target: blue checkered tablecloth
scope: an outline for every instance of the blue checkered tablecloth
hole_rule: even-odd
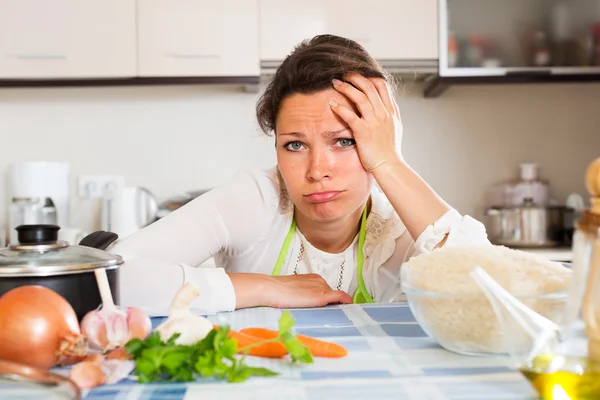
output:
[[[536,400],[535,393],[524,378],[508,366],[506,357],[476,357],[460,355],[444,350],[428,337],[416,322],[406,303],[391,304],[330,306],[325,308],[291,310],[296,320],[296,332],[340,343],[349,350],[349,355],[341,359],[315,358],[315,363],[310,365],[294,365],[287,361],[248,357],[248,364],[266,367],[280,372],[280,376],[267,378],[253,378],[241,384],[231,384],[210,380],[181,384],[140,384],[128,379],[113,385],[95,388],[85,396],[86,400],[114,399],[127,400],[248,399],[265,400],[270,399],[299,400],[364,399],[455,400]],[[256,308],[209,316],[214,323],[229,324],[235,330],[251,326],[263,326],[276,329],[281,310],[266,308]],[[152,319],[155,327],[163,318]],[[6,398],[0,389],[0,399]]]

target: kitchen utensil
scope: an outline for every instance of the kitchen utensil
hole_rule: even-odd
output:
[[[50,288],[64,297],[73,307],[80,321],[87,312],[99,307],[101,299],[94,271],[101,268],[105,270],[115,302],[118,304],[118,268],[123,262],[121,257],[104,251],[118,236],[114,233],[101,231],[92,233],[84,238],[79,245],[69,245],[65,242],[58,240],[59,227],[55,225],[26,225],[17,227],[18,243],[11,244],[8,248],[0,249],[0,295],[16,287],[26,285],[40,285]]]
[[[538,172],[538,165],[534,163],[524,163],[519,165],[520,171],[519,178],[508,182],[501,183],[490,188],[487,192],[487,205],[491,207],[512,206],[519,206],[526,202],[530,202],[537,206],[546,206],[552,203],[549,194],[549,182],[539,179]]]
[[[556,325],[527,308],[498,285],[480,269],[473,270],[470,274],[481,288],[492,305],[498,319],[502,325],[505,338],[515,365],[544,399],[600,399],[600,157],[589,167],[586,178],[586,185],[592,197],[590,210],[585,210],[581,219],[578,221],[573,243],[574,257],[572,267],[573,273],[563,320],[560,324]]]
[[[67,377],[57,373],[0,359],[0,386],[2,389],[3,398],[12,398],[24,400],[30,399],[35,400],[43,399],[46,400],[79,400],[81,397],[81,392],[74,382]]]
[[[574,211],[564,206],[537,206],[527,199],[524,204],[517,206],[500,206],[489,208],[486,212],[485,224],[490,241],[495,244],[511,247],[554,247],[565,243],[565,221],[568,221],[568,215]]]
[[[143,228],[156,220],[157,211],[159,206],[156,197],[148,189],[141,187],[123,187],[123,189],[105,193],[103,201],[102,214],[103,221],[101,229],[117,233],[119,237],[123,238]]]
[[[51,224],[64,227],[69,225],[69,202],[70,190],[69,186],[70,172],[70,167],[69,163],[53,162],[23,162],[11,165],[9,170],[8,189],[9,197],[8,210],[9,232],[9,242],[13,243],[17,241],[16,227],[22,225]]]

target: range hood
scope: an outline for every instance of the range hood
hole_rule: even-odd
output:
[[[397,60],[377,59],[377,62],[389,73],[397,77],[413,81],[425,81],[432,78],[438,74],[438,60]],[[267,79],[271,78],[282,61],[283,60],[261,60],[261,75]]]
[[[437,97],[452,85],[497,83],[502,84],[523,83],[600,82],[600,0],[439,0],[439,19],[438,24],[439,46],[439,62],[437,75],[428,77],[424,97]]]

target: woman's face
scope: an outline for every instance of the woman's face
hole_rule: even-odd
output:
[[[290,196],[297,210],[310,219],[317,221],[330,221],[342,218],[357,210],[368,199],[373,183],[373,177],[363,168],[358,155],[351,130],[330,108],[329,101],[333,100],[342,105],[355,109],[354,105],[344,96],[332,88],[312,94],[294,94],[284,98],[277,116],[275,133],[276,138],[278,166]]]

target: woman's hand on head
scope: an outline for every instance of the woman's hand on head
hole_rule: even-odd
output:
[[[344,81],[334,80],[333,87],[355,104],[360,116],[353,110],[334,101],[330,102],[331,108],[352,130],[361,162],[365,170],[372,173],[381,166],[403,160],[399,149],[400,149],[402,130],[399,109],[385,80],[378,78],[368,78],[355,73],[346,75]]]
[[[346,292],[339,290],[333,290],[321,276],[317,274],[300,274],[294,275],[273,277],[273,284],[266,289],[269,293],[265,293],[267,300],[267,305],[276,308],[293,308],[320,307],[335,303],[352,304],[352,299]]]

